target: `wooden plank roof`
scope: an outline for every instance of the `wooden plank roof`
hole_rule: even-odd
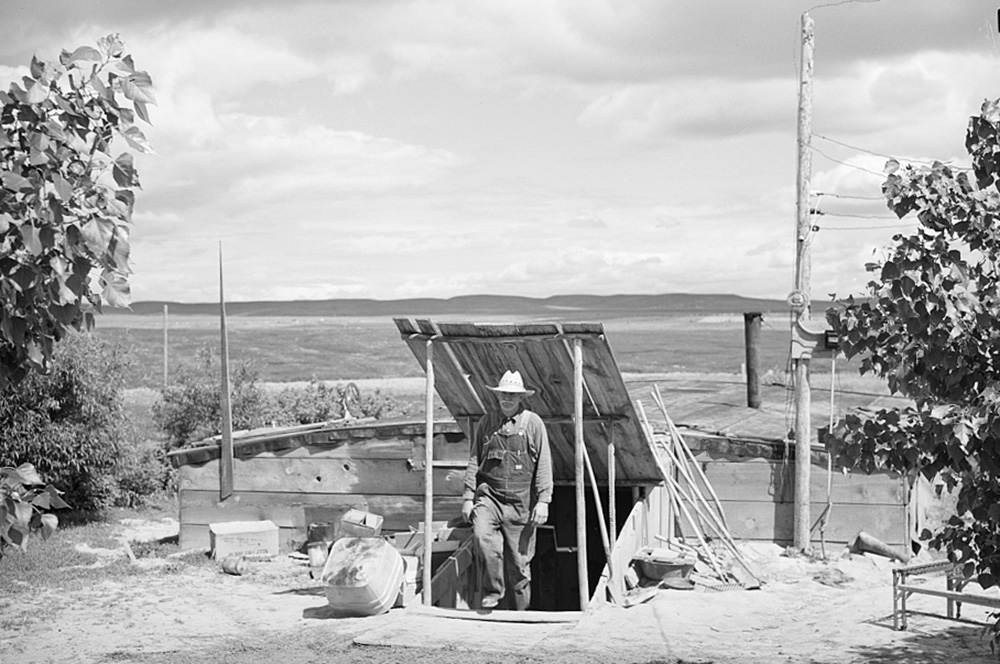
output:
[[[409,437],[426,437],[426,427],[424,423],[415,421],[383,422],[366,418],[277,428],[264,428],[233,433],[234,458],[249,458],[264,452],[272,452],[308,446],[338,447],[356,441],[374,438]],[[166,454],[173,467],[204,463],[220,458],[220,436],[216,435],[199,443],[195,446],[174,450]],[[435,421],[434,434],[448,434],[465,435],[455,421]]]
[[[584,395],[583,414],[585,443],[598,483],[607,478],[607,444],[612,441],[616,448],[616,477],[621,484],[648,484],[660,481],[655,461],[650,452],[638,418],[601,323],[541,323],[519,324],[437,323],[429,320],[398,318],[394,320],[402,337],[422,367],[426,365],[427,341],[432,341],[436,391],[452,415],[470,435],[476,421],[497,403],[487,385],[494,386],[506,370],[519,371],[528,387],[537,391],[527,399],[529,408],[546,422],[552,450],[554,479],[558,482],[572,482],[574,477],[574,455],[573,340],[580,339],[582,344]]]

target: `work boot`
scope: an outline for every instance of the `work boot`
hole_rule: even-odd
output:
[[[501,599],[501,596],[496,594],[488,594],[483,597],[481,603],[482,608],[487,609],[491,609],[496,607],[499,603]]]

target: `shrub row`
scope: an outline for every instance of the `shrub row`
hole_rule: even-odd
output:
[[[259,380],[259,373],[250,362],[242,361],[230,373],[230,401],[233,430],[290,426],[337,420],[346,416],[345,406],[353,417],[369,417],[377,419],[406,414],[406,410],[391,397],[377,390],[362,397],[351,383],[331,385],[314,379],[303,387],[285,387],[276,391],[267,389]],[[221,433],[222,410],[219,362],[213,351],[204,347],[198,351],[198,362],[181,368],[172,383],[163,389],[153,408],[153,417],[156,424],[166,435],[166,451],[186,447]]]

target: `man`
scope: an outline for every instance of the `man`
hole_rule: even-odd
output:
[[[530,602],[530,563],[534,554],[536,526],[547,522],[553,487],[551,455],[545,426],[539,415],[524,408],[524,400],[535,392],[525,388],[520,372],[506,371],[496,387],[486,387],[497,394],[500,410],[486,414],[478,423],[471,443],[470,457],[465,477],[463,516],[472,523],[478,557],[483,573],[481,607],[494,608],[509,594],[515,610],[526,610]]]

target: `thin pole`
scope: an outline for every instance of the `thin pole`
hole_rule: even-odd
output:
[[[609,429],[608,456],[608,489],[609,495],[608,500],[610,545],[613,550],[617,537],[617,518],[616,499],[617,495],[616,480],[616,451],[614,439],[614,429],[612,425]]]
[[[163,308],[163,386],[165,389],[168,385],[168,305],[164,303]]]
[[[584,450],[585,468],[590,481],[595,508],[598,518],[599,527],[606,558],[610,573],[610,578],[614,579],[614,570],[612,567],[610,537],[605,519],[603,506],[600,499],[599,490],[591,460],[585,448]]]
[[[582,341],[574,338],[574,418],[575,440],[575,480],[577,555],[580,609],[586,610],[589,603],[589,581],[587,559],[586,518],[584,467],[583,402]]]
[[[762,316],[761,312],[748,312],[744,314],[745,331],[745,349],[747,392],[747,406],[751,408],[760,409],[761,405],[759,368],[759,356],[761,321]]]
[[[422,580],[424,606],[432,606],[432,550],[433,534],[432,530],[433,508],[433,444],[434,422],[434,385],[433,344],[432,340],[426,340],[426,376],[425,409],[426,424],[425,437],[425,463],[424,530],[423,580]]]
[[[803,294],[806,304],[803,316],[807,318],[809,314],[808,303],[811,266],[809,250],[809,237],[811,230],[809,191],[811,174],[811,132],[814,24],[806,11],[802,16],[801,72],[798,113],[797,223],[796,232],[795,290]],[[794,380],[796,389],[795,438],[794,548],[805,553],[810,547],[810,492],[811,426],[810,419],[811,397],[809,382],[809,356],[793,359]]]
[[[221,436],[220,481],[220,501],[223,501],[233,493],[233,457],[232,420],[227,330],[223,278],[222,245],[220,240],[219,247],[219,282],[220,304],[220,322],[221,342],[220,346],[221,386],[220,390],[222,427]]]
[[[617,516],[616,501],[617,497],[616,478],[616,450],[614,442],[614,426],[607,427],[609,432],[608,451],[608,496],[609,546],[610,554],[608,562],[609,576],[609,584],[613,585],[613,592],[620,594],[624,589],[619,586],[621,575],[614,573],[620,569],[617,559],[612,567],[611,559],[614,555],[617,537]]]

